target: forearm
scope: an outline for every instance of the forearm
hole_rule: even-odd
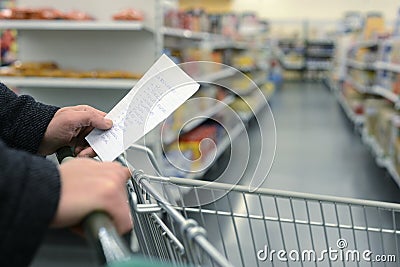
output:
[[[57,166],[51,162],[43,158],[9,148],[0,140],[0,266],[27,266],[39,245],[47,228],[54,216],[56,212],[60,195],[60,183],[59,172]]]
[[[7,145],[11,147],[25,150],[32,153],[36,153],[42,140],[47,127],[58,108],[53,106],[45,105],[35,101],[31,96],[21,96],[19,97],[5,86],[6,85],[0,83],[0,137]]]

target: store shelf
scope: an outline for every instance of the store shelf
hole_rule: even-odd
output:
[[[119,21],[79,21],[57,20],[52,21],[46,20],[0,20],[0,29],[32,30],[89,30],[87,31],[98,30],[100,31],[105,30],[119,30],[140,31],[146,29],[142,22],[132,21],[133,22]]]
[[[250,46],[248,43],[244,42],[239,42],[228,39],[224,39],[226,40],[215,41],[210,44],[207,44],[207,48],[214,49],[212,50],[223,49],[228,49],[245,50],[250,48]]]
[[[235,89],[235,93],[236,92],[241,96],[246,96],[252,93],[253,92],[262,85],[266,82],[266,75],[258,75],[261,76],[249,83],[251,84],[246,88],[242,89],[244,90],[239,90]]]
[[[341,92],[336,92],[336,94],[335,94],[338,101],[345,113],[348,118],[353,122],[356,127],[361,126],[363,125],[365,121],[365,117],[362,115],[355,114],[354,112],[348,104],[345,98]]]
[[[223,68],[225,69],[212,73],[205,74],[197,77],[194,74],[193,77],[194,79],[199,82],[214,82],[218,80],[230,77],[234,75],[237,71],[233,68]]]
[[[381,70],[385,70],[393,72],[400,73],[400,64],[385,62],[380,61],[375,64],[375,65],[377,69]]]
[[[325,46],[329,45],[330,46],[334,46],[334,44],[335,44],[333,40],[323,39],[310,39],[306,40],[307,45],[310,46]]]
[[[376,70],[376,67],[374,63],[368,63],[355,60],[351,59],[347,59],[346,62],[347,66],[357,69],[362,70],[368,70],[372,71]]]
[[[208,109],[196,115],[197,118],[186,123],[179,133],[173,132],[172,134],[171,132],[164,135],[163,136],[163,140],[162,140],[164,145],[168,145],[172,143],[177,140],[179,136],[185,133],[186,133],[200,125],[208,119],[212,117],[216,114],[217,114],[223,110],[236,99],[235,98],[234,96],[228,96],[220,102],[223,102],[216,105],[214,105]]]
[[[212,158],[208,158],[204,161],[208,163],[213,162],[206,167],[202,168],[201,169],[200,167],[201,171],[189,174],[184,178],[194,179],[198,179],[204,176],[208,170],[212,167],[217,159],[229,148],[231,144],[242,132],[245,129],[244,126],[239,124],[229,131],[229,135],[225,136],[217,145],[217,150],[215,155],[215,157],[213,153],[207,157],[214,157]]]
[[[385,157],[383,149],[382,149],[376,141],[374,137],[370,136],[367,132],[366,128],[363,128],[361,131],[361,136],[363,143],[369,147],[375,159],[377,164],[381,167],[385,167]]]
[[[380,43],[379,42],[378,40],[362,40],[364,41],[359,41],[355,44],[359,47],[371,47],[376,46]]]
[[[283,68],[287,70],[303,70],[305,68],[305,64],[303,63],[295,63],[289,62],[284,59],[282,59],[280,58],[279,60]]]
[[[169,36],[173,37],[189,39],[198,40],[220,39],[223,39],[227,37],[218,34],[214,34],[206,32],[199,32],[183,29],[166,27],[162,27],[161,31],[165,36]]]
[[[333,57],[333,53],[331,52],[327,53],[329,52],[321,53],[323,52],[306,52],[306,56],[309,58],[331,58]]]
[[[368,93],[373,94],[372,90],[369,86],[365,86],[355,81],[355,80],[348,76],[346,79],[346,82],[350,83],[357,91],[363,94],[364,94]]]
[[[396,104],[400,104],[400,98],[399,96],[388,89],[378,85],[376,85],[372,87],[372,92],[377,95],[381,96],[390,101]]]
[[[303,70],[305,66],[304,62],[295,63],[287,61],[283,52],[281,51],[277,51],[277,57],[282,67],[287,70]]]
[[[388,172],[395,181],[400,188],[400,176],[396,170],[394,166],[392,161],[387,161],[386,164],[386,168]]]
[[[306,63],[306,69],[309,70],[326,71],[328,71],[332,69],[332,66],[330,64],[327,66],[322,66],[319,64],[312,64],[308,63],[307,65]]]
[[[361,132],[361,137],[363,142],[371,151],[372,155],[373,155],[378,166],[385,168],[399,186],[400,186],[400,177],[396,170],[392,161],[389,157],[385,156],[383,149],[380,146],[376,141],[374,137],[370,136],[365,128],[363,128]]]
[[[34,77],[0,77],[1,82],[5,83],[9,86],[24,87],[37,88],[58,88],[95,89],[122,89],[127,90],[132,88],[137,82],[137,80],[125,79],[94,79],[84,78],[80,79],[74,78],[56,78]]]
[[[252,110],[254,111],[244,112],[239,113],[239,115],[240,117],[243,122],[248,122],[255,116],[261,112],[261,110],[263,110],[267,104],[267,102],[262,101]]]

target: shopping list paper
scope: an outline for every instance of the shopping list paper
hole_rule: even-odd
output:
[[[91,132],[86,138],[89,144],[95,151],[102,161],[113,161],[130,146],[141,138],[154,128],[180,106],[198,90],[200,85],[190,77],[170,59],[166,55],[162,55],[129,92],[106,116],[114,122],[113,126],[110,130],[104,131],[96,129]]]

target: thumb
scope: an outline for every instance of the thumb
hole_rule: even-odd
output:
[[[90,126],[103,130],[107,130],[111,128],[113,124],[112,120],[106,118],[101,114],[97,112],[83,111],[77,111],[81,114],[77,116],[82,117],[82,122],[84,125],[82,126]]]

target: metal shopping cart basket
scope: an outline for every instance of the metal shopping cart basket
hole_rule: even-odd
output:
[[[132,177],[128,185],[135,232],[132,244],[133,250],[150,261],[177,266],[183,265],[200,266],[400,266],[399,252],[400,246],[400,204],[317,195],[260,188],[250,188],[246,186],[170,177],[151,176],[134,169]],[[147,151],[154,162],[154,156],[151,151]],[[119,257],[108,257],[111,262]],[[110,249],[115,252],[115,248]]]

